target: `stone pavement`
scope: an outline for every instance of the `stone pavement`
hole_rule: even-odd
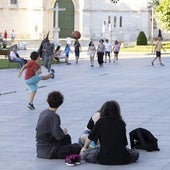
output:
[[[40,112],[48,107],[46,100],[48,93],[54,90],[59,90],[64,94],[65,98],[63,105],[59,108],[58,112],[61,116],[62,126],[67,128],[69,133],[72,137],[72,142],[77,142],[78,138],[90,117],[96,110],[98,110],[105,101],[114,99],[118,101],[121,107],[122,116],[127,125],[127,136],[129,141],[129,132],[134,129],[140,127],[148,129],[158,138],[159,152],[148,152],[139,150],[140,154],[138,162],[132,164],[119,166],[108,166],[91,164],[83,162],[80,165],[73,168],[84,170],[90,169],[101,170],[161,170],[170,170],[170,137],[169,133],[170,129],[170,80],[169,76],[170,72],[170,59],[168,55],[163,55],[162,59],[166,66],[161,66],[156,62],[153,68],[150,63],[154,56],[143,54],[126,54],[120,53],[120,58],[118,63],[106,63],[101,69],[95,62],[95,67],[90,67],[89,59],[85,51],[81,56],[78,64],[75,64],[74,56],[71,53],[71,65],[59,64],[53,66],[56,72],[56,78],[40,82],[38,92],[35,98],[35,102],[36,110],[32,111],[27,109],[28,98],[30,92],[25,84],[24,79],[17,77],[18,69],[14,69],[0,70],[0,130],[0,170],[66,170],[71,168],[65,165],[64,160],[48,160],[36,158],[35,137],[35,127]],[[20,51],[21,54],[29,56],[27,49],[26,51]],[[44,75],[47,71],[42,67]]]

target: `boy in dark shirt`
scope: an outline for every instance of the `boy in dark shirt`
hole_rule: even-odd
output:
[[[49,94],[47,99],[48,105],[49,103],[49,108],[43,111],[40,115],[37,123],[36,130],[36,139],[37,145],[36,143],[37,151],[37,157],[41,158],[50,159],[65,159],[67,155],[66,164],[73,167],[76,163],[80,162],[80,156],[78,155],[81,149],[79,145],[75,143],[76,144],[71,144],[71,138],[69,134],[67,134],[67,129],[63,129],[59,126],[61,125],[60,117],[56,112],[59,106],[63,103],[64,99],[63,95],[59,92],[58,91],[54,91],[50,93]],[[72,159],[74,156],[74,160]]]

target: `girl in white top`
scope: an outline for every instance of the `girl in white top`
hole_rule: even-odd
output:
[[[88,53],[90,58],[91,67],[95,66],[94,65],[94,59],[96,51],[96,48],[93,42],[94,41],[90,41],[88,49]]]

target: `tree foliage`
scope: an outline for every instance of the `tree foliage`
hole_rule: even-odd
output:
[[[147,45],[147,39],[145,33],[142,31],[141,31],[138,36],[137,39],[137,40],[136,44],[139,45]]]
[[[159,0],[159,5],[155,6],[154,11],[155,19],[158,25],[158,28],[168,31],[170,31],[170,0]]]

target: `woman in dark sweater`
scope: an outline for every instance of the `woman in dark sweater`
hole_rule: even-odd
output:
[[[127,146],[128,144],[126,136],[126,125],[121,116],[119,104],[115,101],[108,101],[102,105],[100,112],[101,113],[101,117],[96,123],[94,127],[88,137],[81,151],[82,156],[83,158],[86,162],[97,163],[107,165],[116,165],[127,164],[133,162],[134,162],[138,159],[139,155],[139,153],[135,150],[128,149]],[[100,147],[92,149],[87,149],[87,147],[92,140],[95,141],[99,140],[100,146]]]

